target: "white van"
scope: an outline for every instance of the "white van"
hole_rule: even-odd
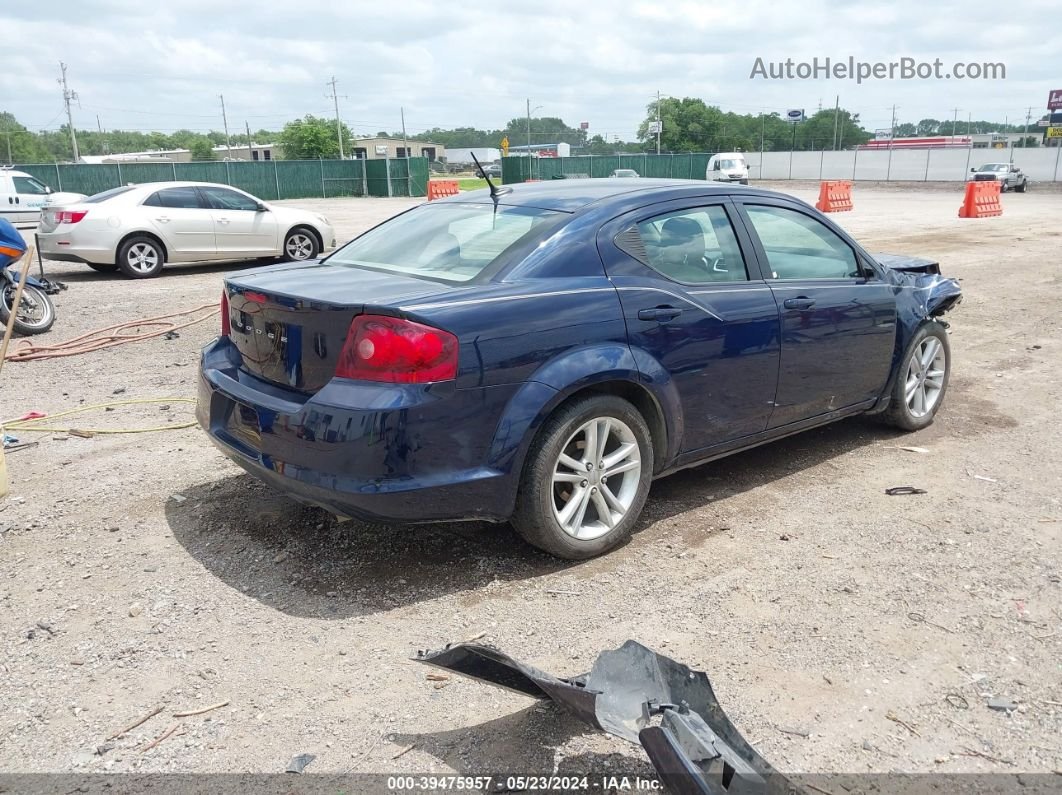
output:
[[[738,182],[747,185],[749,174],[748,167],[742,152],[718,153],[709,159],[706,170],[706,181]]]
[[[68,193],[57,193],[36,178],[26,173],[6,168],[0,168],[0,215],[14,224],[35,224],[39,221],[41,210],[45,205],[75,202],[85,198],[84,194]]]

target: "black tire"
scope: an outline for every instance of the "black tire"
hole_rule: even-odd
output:
[[[26,284],[20,300],[24,310],[16,314],[12,330],[23,335],[32,335],[44,333],[50,329],[54,323],[56,315],[54,307],[49,296],[42,290],[34,286]],[[13,285],[7,285],[0,299],[0,324],[5,328],[11,313],[11,307],[17,287]],[[33,320],[21,319],[28,316],[32,312]]]
[[[598,556],[621,544],[630,534],[642,511],[651,483],[653,468],[653,448],[650,431],[643,417],[632,404],[616,396],[594,395],[577,399],[561,407],[548,419],[535,438],[522,474],[512,525],[527,542],[559,558],[577,560]],[[566,505],[564,487],[554,484],[554,474],[563,453],[580,455],[575,436],[587,424],[596,419],[614,421],[604,456],[613,455],[618,448],[614,445],[636,443],[639,463],[627,473],[608,476],[620,479],[618,488],[615,479],[609,489],[616,489],[618,495],[606,490],[607,478],[588,473],[587,480],[572,484],[566,500],[576,499],[576,488],[592,489],[594,497],[586,497],[585,516],[594,515],[596,524],[607,527],[597,506],[607,494],[629,501],[626,510],[610,529],[592,538],[578,539],[563,528],[557,517],[558,505]]]
[[[165,263],[165,248],[155,239],[145,235],[139,235],[130,238],[123,243],[119,250],[116,265],[119,270],[129,278],[138,279],[157,277],[161,272]]]
[[[92,269],[101,273],[113,273],[119,270],[117,264],[109,263],[85,263]]]
[[[935,321],[929,321],[916,332],[902,361],[895,378],[889,406],[884,415],[884,419],[888,424],[906,431],[918,431],[930,425],[944,401],[950,377],[950,347],[946,330],[941,324]],[[925,353],[923,346],[927,339],[935,339],[939,344],[943,359],[943,377],[939,379],[939,391],[928,410],[920,414],[916,396],[913,407],[909,402],[907,395],[912,383],[911,378],[923,380],[919,383],[934,380],[920,375],[912,375],[912,366],[915,356]],[[931,362],[928,371],[934,372],[932,365],[936,362]],[[915,385],[916,392],[921,388]]]
[[[280,259],[287,261],[304,261],[314,259],[320,252],[320,245],[314,232],[306,227],[296,227],[289,231],[285,237]]]
[[[1020,193],[1025,193],[1027,190],[1027,180],[1023,180],[1020,185],[1016,186],[1015,190]]]

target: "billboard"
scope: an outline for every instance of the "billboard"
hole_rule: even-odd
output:
[[[1062,110],[1062,89],[1052,90],[1049,94],[1047,106],[1047,110]]]

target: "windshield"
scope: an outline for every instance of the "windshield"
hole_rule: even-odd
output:
[[[567,214],[535,208],[499,206],[496,211],[493,205],[438,204],[418,207],[375,228],[340,249],[327,260],[329,265],[361,266],[417,276],[454,281],[467,281],[477,276],[515,244],[552,228],[547,222]]]
[[[1008,169],[1007,164],[987,164],[980,167],[979,171],[984,172],[992,172],[1007,171]]]
[[[742,168],[744,164],[743,161],[731,159],[723,159],[723,160],[718,161],[720,169],[737,169]]]
[[[614,171],[614,176],[619,177],[637,177],[638,175],[634,170],[628,169],[621,169]]]
[[[95,194],[88,198],[83,200],[82,203],[99,203],[129,191],[133,190],[133,186],[122,186]]]

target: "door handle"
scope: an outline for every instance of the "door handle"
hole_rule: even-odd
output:
[[[230,222],[228,218],[223,217],[217,219],[218,223],[223,224],[227,224]]]
[[[650,321],[667,322],[681,315],[682,309],[669,306],[662,306],[653,308],[639,310],[637,314],[639,320]]]
[[[156,219],[155,220],[162,223],[166,223],[170,221],[170,218],[165,216],[160,216],[162,217],[156,217]]]
[[[815,304],[815,299],[804,297],[799,297],[797,298],[785,299],[783,303],[784,308],[789,309],[793,309],[803,311],[809,310],[813,308]]]

